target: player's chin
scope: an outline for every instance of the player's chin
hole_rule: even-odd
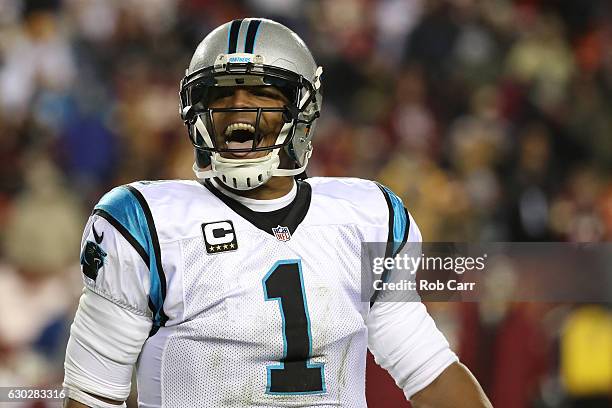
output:
[[[270,150],[246,151],[234,151],[231,149],[247,149],[252,147],[252,143],[245,143],[243,144],[230,142],[225,144],[226,148],[230,150],[224,151],[220,153],[221,157],[229,159],[254,159],[263,157],[269,154]],[[272,145],[272,139],[266,136],[257,146],[257,148],[262,148],[267,147]]]
[[[223,152],[220,154],[222,158],[238,160],[249,159],[254,159],[264,157],[267,153],[267,151],[257,151],[253,152]]]

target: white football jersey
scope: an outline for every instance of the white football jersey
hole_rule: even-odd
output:
[[[394,252],[407,241],[420,241],[418,229],[398,197],[381,185],[361,179],[311,178],[299,182],[295,199],[290,207],[266,213],[255,212],[219,191],[211,182],[186,181],[140,182],[116,188],[100,199],[85,229],[81,259],[86,287],[134,314],[151,317],[153,326],[138,358],[137,372],[140,407],[365,407],[365,367],[368,336],[368,321],[371,303],[361,295],[361,242],[389,242]],[[455,359],[444,340],[444,361],[439,360],[434,377]],[[403,386],[424,373],[418,366],[397,383]],[[376,356],[388,360],[389,353],[374,350]],[[381,347],[394,343],[384,340]]]

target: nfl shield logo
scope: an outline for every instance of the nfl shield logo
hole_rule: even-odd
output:
[[[275,237],[280,241],[289,241],[291,238],[291,236],[289,228],[278,225],[276,228],[272,228]]]

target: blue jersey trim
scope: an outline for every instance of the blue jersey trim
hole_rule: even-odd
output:
[[[127,240],[132,244],[148,266],[150,273],[150,307],[152,308],[154,328],[164,325],[167,318],[163,312],[163,304],[165,297],[165,279],[161,264],[159,245],[150,210],[139,193],[132,187],[122,186],[112,190],[104,196],[95,207],[94,213],[103,212],[116,221],[128,235]]]
[[[387,187],[381,184],[378,184],[380,188],[385,196],[389,209],[389,229],[389,241],[393,244],[390,256],[394,256],[401,250],[407,239],[410,223],[408,215],[401,199]]]
[[[408,239],[410,224],[410,219],[401,199],[387,187],[379,183],[376,183],[383,195],[387,205],[389,214],[387,242],[386,244],[385,257],[389,258],[394,257],[402,250]],[[389,270],[385,269],[381,276],[382,282],[387,282],[389,278]],[[379,295],[380,291],[376,291],[372,296],[370,302],[371,306],[375,302]]]

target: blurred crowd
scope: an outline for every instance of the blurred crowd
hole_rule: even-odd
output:
[[[213,28],[229,20],[250,15],[272,18],[289,26],[302,36],[324,68],[323,87],[324,99],[309,176],[358,176],[380,181],[400,195],[418,223],[426,241],[556,241],[595,242],[612,240],[612,3],[608,0],[27,0],[1,0],[0,15],[0,385],[51,384],[61,382],[63,351],[81,286],[78,263],[80,234],[93,204],[112,186],[142,179],[192,178],[193,151],[178,113],[178,85],[196,45]],[[609,306],[431,304],[432,313],[493,398],[496,407],[569,406],[583,406],[612,396],[612,319]],[[599,386],[571,386],[577,370],[599,371]],[[381,401],[369,401],[373,408],[386,406]]]

